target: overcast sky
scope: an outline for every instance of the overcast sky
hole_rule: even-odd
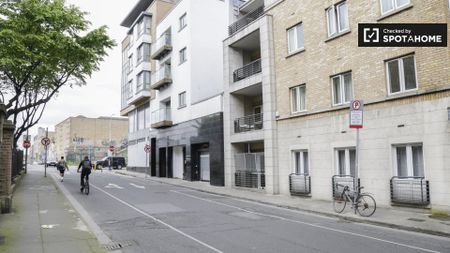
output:
[[[120,26],[121,22],[138,1],[136,0],[66,0],[66,4],[72,4],[77,6],[83,11],[89,12],[87,18],[92,24],[92,29],[103,25],[107,25],[109,34],[116,42],[117,46],[109,51],[109,56],[101,63],[99,71],[95,73],[87,82],[87,86],[71,88],[63,88],[57,97],[49,102],[42,118],[38,125],[31,130],[29,134],[36,135],[38,126],[47,127],[52,131],[54,126],[67,118],[72,116],[83,115],[89,117],[110,116],[113,114],[119,117],[120,105],[121,56],[120,44],[126,33],[127,29]]]

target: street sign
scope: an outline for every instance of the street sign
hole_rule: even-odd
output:
[[[363,109],[364,105],[362,100],[352,100],[350,104],[350,118],[349,116],[350,122],[350,128],[363,128]]]
[[[41,141],[42,145],[47,146],[49,146],[51,141],[50,140],[48,137],[44,137]]]
[[[28,140],[24,140],[23,142],[23,146],[26,150],[27,149],[31,147],[31,142]]]
[[[144,151],[147,153],[150,153],[151,151],[151,146],[148,144],[147,143],[144,147]]]
[[[109,151],[112,152],[114,152],[115,148],[113,145],[110,145],[109,147]]]

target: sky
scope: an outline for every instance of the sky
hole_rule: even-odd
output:
[[[66,0],[66,4],[72,4],[79,7],[81,10],[90,13],[86,18],[92,23],[91,29],[104,25],[108,26],[108,35],[116,41],[117,46],[108,51],[109,56],[107,56],[100,66],[100,70],[87,79],[87,86],[68,88],[62,88],[57,97],[48,102],[47,107],[40,121],[30,132],[31,136],[37,134],[37,127],[47,127],[52,131],[55,125],[72,116],[83,115],[89,117],[112,116],[120,116],[120,93],[121,71],[121,51],[120,44],[122,40],[126,35],[127,29],[120,26],[120,23],[131,10],[137,2],[137,0]]]

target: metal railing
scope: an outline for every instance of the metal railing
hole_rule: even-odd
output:
[[[171,69],[170,65],[165,65],[165,66],[161,68],[152,74],[151,79],[151,83],[152,85],[157,83],[165,79],[171,79]]]
[[[235,22],[231,24],[228,28],[229,37],[230,36],[234,34],[252,22],[256,20],[264,14],[264,6],[262,6],[248,13]]]
[[[343,185],[345,186],[349,186],[351,192],[349,193],[351,196],[354,188],[354,176],[348,175],[334,175],[332,178],[332,188],[333,198],[340,198],[343,190],[343,187],[338,187],[337,184]],[[360,180],[358,177],[358,185],[360,185]]]
[[[429,181],[422,177],[400,177],[396,176],[391,178],[390,182],[391,194],[391,202],[395,203],[426,206],[426,205],[430,204],[430,200]]]
[[[245,79],[262,71],[261,66],[261,59],[258,59],[238,69],[233,72],[233,81],[236,82]]]
[[[12,149],[11,166],[11,180],[12,182],[15,178],[15,177],[19,176],[24,168],[24,152],[21,150]]]
[[[152,112],[152,124],[164,121],[171,121],[171,108],[163,108]]]
[[[235,177],[235,186],[239,187],[256,188],[260,189],[265,187],[264,157],[264,153],[242,153],[235,155],[235,170],[236,168]]]
[[[164,51],[164,48],[171,48],[172,44],[171,41],[171,37],[170,33],[165,33],[153,43],[151,47],[152,57],[154,57],[158,55]]]
[[[311,193],[311,178],[309,175],[293,173],[289,175],[289,181],[290,193],[294,195],[307,195]]]
[[[247,132],[248,131],[259,130],[263,128],[263,113],[258,113],[260,114],[256,114],[245,116],[234,120],[234,129],[235,133]]]

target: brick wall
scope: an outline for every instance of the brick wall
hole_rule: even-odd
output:
[[[1,213],[6,213],[10,211],[11,203],[11,178],[12,154],[13,140],[14,126],[10,121],[6,121],[3,127],[3,140],[0,145],[0,205]]]

